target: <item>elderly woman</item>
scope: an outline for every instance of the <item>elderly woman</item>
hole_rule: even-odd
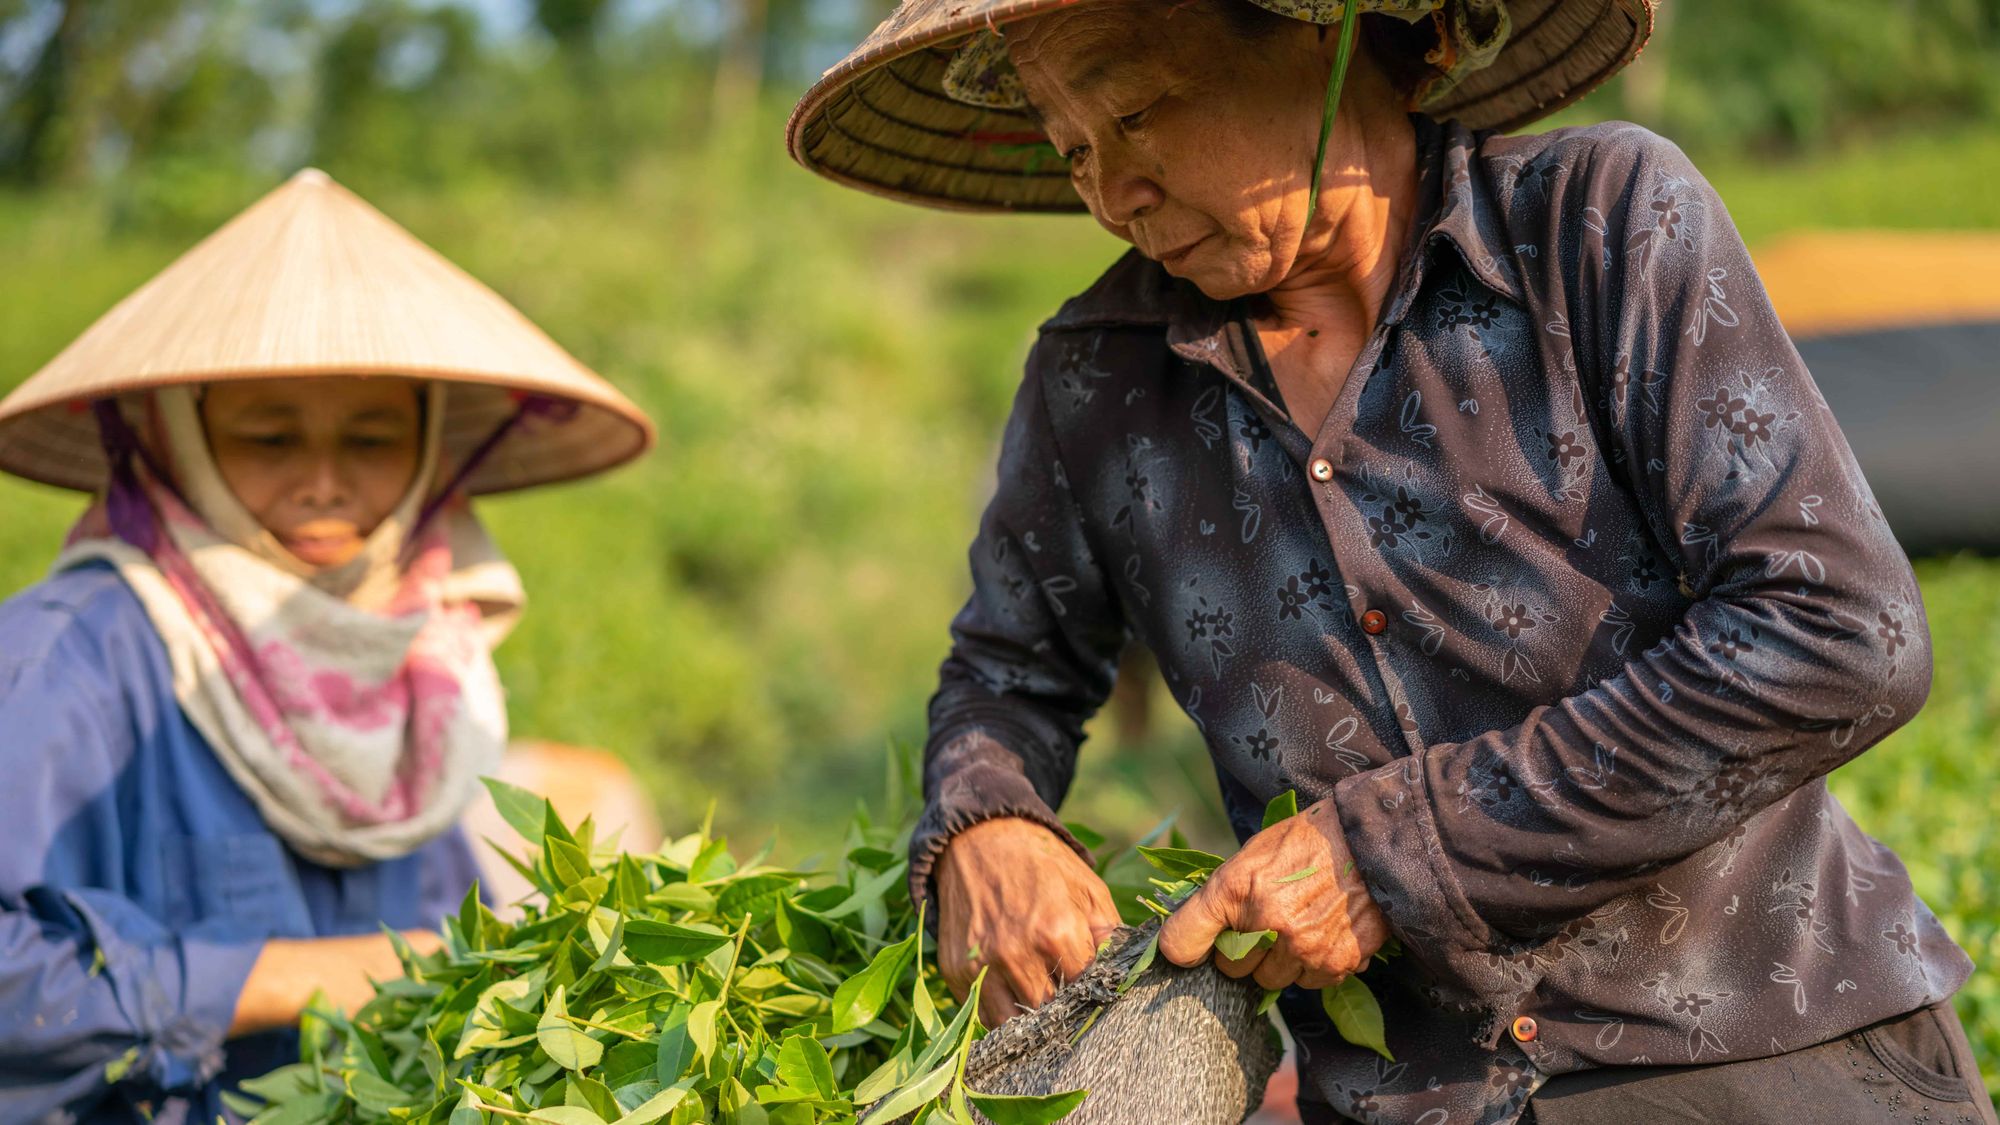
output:
[[[1084,723],[1105,698],[1122,645],[1144,643],[1209,746],[1242,848],[1165,926],[1161,952],[1184,965],[1204,959],[1220,930],[1275,930],[1276,944],[1219,967],[1275,990],[1298,1044],[1306,1121],[1400,1122],[1994,1120],[1949,998],[1970,970],[1889,851],[1857,829],[1822,780],[1922,706],[1931,664],[1918,589],[1840,434],[1770,307],[1721,202],[1671,143],[1623,123],[1512,138],[1468,126],[1520,124],[1581,95],[1636,54],[1652,18],[1643,0],[1362,0],[1352,21],[1334,0],[909,1],[802,101],[789,133],[794,155],[826,176],[903,199],[955,207],[1087,211],[1133,250],[1042,327],[1008,425],[997,490],[971,552],[974,586],[930,712],[926,814],[911,844],[912,891],[937,897],[943,971],[960,985],[985,964],[988,1021],[1043,1000],[1116,920],[1107,891],[1053,811],[1069,786]],[[1391,1062],[1339,1040],[1310,992],[1363,969],[1393,934],[1403,951],[1367,974],[1385,1007]],[[1259,832],[1263,804],[1291,788],[1304,814]]]
[[[97,494],[47,579],[0,605],[0,819],[9,831],[0,863],[0,1120],[215,1123],[233,1084],[297,1059],[296,1025],[315,993],[350,1012],[373,995],[370,983],[403,971],[386,926],[424,947],[474,883],[474,857],[454,821],[506,745],[506,711],[491,653],[523,603],[519,579],[472,517],[463,497],[587,475],[639,454],[651,440],[646,418],[503,302],[324,176],[307,171],[190,251],[0,403],[0,469]]]

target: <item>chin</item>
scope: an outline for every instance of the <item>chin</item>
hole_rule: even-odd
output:
[[[1264,291],[1268,287],[1246,276],[1246,271],[1222,269],[1193,269],[1176,275],[1193,284],[1207,297],[1216,301],[1230,301]]]
[[[1217,261],[1198,252],[1192,260],[1181,263],[1179,269],[1168,268],[1170,273],[1193,284],[1212,300],[1228,301],[1268,291],[1277,281],[1269,277],[1268,263],[1246,260],[1242,257]]]

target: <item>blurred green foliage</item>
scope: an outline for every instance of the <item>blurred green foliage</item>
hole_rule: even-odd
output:
[[[777,0],[519,0],[511,26],[484,8],[392,0],[0,0],[0,320],[0,389],[31,373],[120,297],[302,162],[322,166],[512,300],[585,361],[623,385],[662,425],[654,458],[600,481],[484,503],[482,510],[525,576],[532,610],[499,656],[518,734],[613,748],[633,763],[675,826],[691,824],[712,795],[738,836],[781,829],[799,846],[823,842],[879,776],[885,739],[918,740],[948,620],[966,593],[963,554],[989,483],[995,443],[1034,325],[1120,252],[1088,219],[955,217],[886,204],[818,181],[788,164],[778,143],[786,101],[884,6]],[[1682,142],[1712,176],[1752,244],[1786,229],[1823,226],[2000,228],[2000,0],[1777,0],[1755,5],[1676,0],[1659,39],[1631,74],[1563,119],[1633,115]],[[1952,932],[1984,963],[2000,956],[2000,846],[1990,813],[2000,735],[2000,564],[1963,558],[1920,567],[1937,642],[1936,690],[1919,718],[1834,779],[1862,824],[1897,849]],[[1130,837],[1176,806],[1198,845],[1224,844],[1207,757],[1185,723],[1163,711],[1148,742],[1090,750],[1066,814]],[[82,504],[78,497],[0,480],[0,592],[35,581]],[[1982,972],[1959,997],[1990,1071],[2000,1059],[2000,980]]]

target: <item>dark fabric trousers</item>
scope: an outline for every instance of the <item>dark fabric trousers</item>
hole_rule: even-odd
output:
[[[1962,1025],[1948,1001],[1883,1022],[1820,1045],[1769,1058],[1705,1066],[1604,1068],[1553,1077],[1534,1095],[1522,1125],[1820,1125],[1999,1125]],[[1302,1119],[1309,1125],[1345,1121],[1324,1107],[1302,1102]]]

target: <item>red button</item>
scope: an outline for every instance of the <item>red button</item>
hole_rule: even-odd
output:
[[[1334,474],[1334,468],[1329,460],[1323,458],[1313,459],[1309,466],[1309,471],[1313,480],[1323,483],[1330,481]]]
[[[1387,627],[1387,617],[1382,611],[1370,609],[1362,614],[1360,620],[1361,626],[1366,633],[1373,635],[1382,633]]]
[[[1536,1039],[1538,1032],[1537,1022],[1531,1017],[1521,1016],[1514,1020],[1510,1029],[1513,1038],[1520,1042],[1530,1042]]]

